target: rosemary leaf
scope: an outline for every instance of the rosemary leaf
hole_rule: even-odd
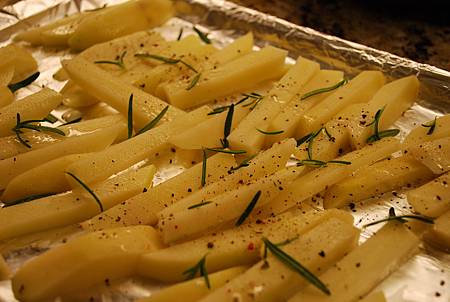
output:
[[[304,160],[298,160],[297,166],[308,166],[319,167],[326,166],[327,162],[319,160],[310,159],[306,159]]]
[[[434,120],[430,122],[422,124],[421,125],[422,127],[429,128],[427,132],[427,136],[428,135],[434,134],[433,133],[436,127],[437,116],[435,116]]]
[[[206,267],[206,255],[204,255],[197,264],[183,272],[182,274],[185,275],[187,280],[194,278],[197,274],[198,273],[204,278],[207,288],[209,289],[211,288],[207,270]]]
[[[304,100],[315,95],[331,91],[336,89],[346,84],[348,81],[347,79],[343,79],[343,80],[339,82],[334,85],[327,87],[314,90],[307,93],[301,96],[301,100]]]
[[[41,72],[36,72],[27,78],[23,80],[16,83],[9,84],[8,87],[12,93],[13,92],[14,92],[29,85],[33,82],[39,77],[40,73]]]
[[[12,130],[16,135],[20,143],[21,143],[28,148],[32,147],[28,142],[21,137],[22,132],[21,129],[27,129],[36,131],[40,132],[42,131],[55,133],[59,135],[65,136],[65,133],[61,130],[57,128],[55,128],[44,126],[38,125],[34,125],[31,123],[38,123],[47,121],[45,119],[41,120],[31,120],[21,121],[20,113],[16,113],[16,125]]]
[[[92,189],[91,189],[80,179],[77,176],[70,172],[66,172],[66,174],[68,174],[70,176],[84,188],[95,200],[99,207],[101,212],[105,211],[104,210],[103,206],[100,200],[97,196]]]
[[[182,28],[180,28],[177,38],[177,41],[181,40],[183,33],[184,29]]]
[[[212,111],[207,114],[209,115],[213,115],[221,113],[225,111],[230,107],[228,106],[221,106],[223,107],[218,107],[213,109]]]
[[[206,184],[206,178],[207,160],[207,153],[205,149],[202,150],[203,154],[202,169],[201,181],[201,185],[203,188]]]
[[[296,260],[281,249],[275,244],[269,241],[267,238],[263,237],[262,239],[264,243],[266,248],[280,261],[304,278],[309,282],[320,290],[327,295],[329,295],[332,293],[330,291],[322,281]]]
[[[351,165],[351,162],[347,161],[337,160],[331,160],[327,162],[327,164],[330,163],[338,164],[347,165]]]
[[[321,128],[315,132],[313,132],[308,140],[308,148],[307,146],[308,159],[312,160],[312,147],[314,139],[317,137],[324,128],[323,127]]]
[[[231,167],[230,171],[234,171],[239,169],[245,167],[249,166],[250,159],[251,161],[256,155],[257,154],[253,155],[245,159],[236,167]]]
[[[34,200],[50,196],[57,194],[52,192],[51,193],[47,193],[35,194],[31,195],[18,199],[12,201],[4,202],[6,204],[2,207],[6,208],[5,207],[13,206],[19,204],[28,202]]]
[[[144,53],[139,53],[134,55],[136,57],[145,58],[149,58],[163,62],[163,63],[172,65],[180,63],[187,67],[189,69],[196,73],[198,73],[198,71],[191,65],[185,62],[184,60],[161,56],[159,55]]]
[[[208,34],[204,33],[201,31],[195,26],[194,25],[193,29],[197,34],[202,41],[207,44],[211,44],[211,40],[208,38]]]
[[[406,222],[409,219],[417,220],[428,224],[434,224],[434,220],[433,218],[421,215],[404,215],[396,216],[394,208],[391,207],[389,210],[389,216],[386,218],[376,221],[367,224],[362,227],[364,228],[379,224],[379,223],[391,221],[398,221],[402,223]]]
[[[223,148],[227,148],[229,147],[229,143],[227,139],[227,138],[230,134],[231,130],[233,117],[234,111],[234,104],[231,104],[228,109],[228,112],[225,120],[224,129],[224,137],[222,140],[222,142]]]
[[[133,135],[133,94],[131,94],[129,98],[128,107],[128,139],[132,137]]]
[[[155,127],[158,123],[164,116],[168,110],[169,109],[169,105],[167,105],[157,116],[140,130],[137,132],[135,136],[139,135]]]
[[[284,133],[284,130],[272,131],[265,131],[258,128],[256,128],[257,131],[263,134],[268,135],[276,135]]]
[[[125,69],[124,60],[125,55],[126,57],[127,51],[124,51],[120,56],[118,60],[104,60],[94,61],[95,64],[106,64],[115,65],[121,68],[121,69]]]
[[[210,201],[206,201],[196,204],[192,205],[187,208],[188,210],[198,208],[208,204],[213,203]]]
[[[254,196],[252,200],[250,202],[247,207],[237,221],[236,220],[235,226],[239,226],[243,224],[243,223],[248,217],[251,213],[256,205],[257,201],[258,201],[262,192],[259,190]]]
[[[297,140],[297,147],[304,143],[308,142],[310,140],[313,133],[310,133],[301,138]]]
[[[367,139],[367,143],[372,143],[386,137],[394,137],[400,133],[400,130],[398,129],[388,129],[390,130],[386,130],[379,132],[378,133],[378,138],[375,134],[371,136]]]
[[[197,84],[200,79],[201,75],[201,73],[197,73],[192,79],[188,86],[187,85],[186,90],[190,90]]]
[[[205,149],[211,151],[216,152],[230,154],[244,154],[247,152],[244,150],[227,150],[220,148],[207,148]]]

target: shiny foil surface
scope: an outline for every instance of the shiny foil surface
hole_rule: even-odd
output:
[[[382,51],[320,33],[314,30],[296,25],[275,17],[222,0],[174,0],[177,10],[177,16],[157,30],[167,39],[175,39],[181,26],[187,34],[195,23],[199,25],[210,32],[209,36],[215,45],[219,46],[227,44],[240,35],[251,30],[255,35],[256,44],[260,47],[269,44],[287,49],[291,58],[295,58],[300,55],[319,62],[323,68],[332,68],[341,70],[351,77],[363,70],[372,69],[381,70],[390,80],[415,73],[421,81],[421,91],[417,102],[395,124],[403,136],[413,127],[440,115],[450,112],[450,72],[426,64],[422,64]],[[450,302],[450,254],[446,254],[426,245],[422,245],[419,251],[385,280],[375,290],[383,290],[389,302]],[[52,21],[82,10],[87,10],[121,2],[100,0],[0,0],[0,46],[8,44],[15,33],[27,28]],[[29,236],[23,240],[15,240],[5,243],[0,242],[0,250],[13,270],[17,269],[24,261],[64,242],[67,238],[80,235],[78,227],[67,227],[53,231],[49,231],[43,236]],[[63,301],[102,301],[106,302],[129,301],[149,295],[165,285],[146,280],[133,278],[112,283],[111,286],[100,286]],[[411,209],[401,190],[394,193],[389,192],[380,197],[359,203],[352,209],[348,209],[355,218],[355,226],[360,227],[366,223],[386,217],[389,207],[393,206],[399,214],[410,213]],[[45,49],[41,47],[29,47],[38,62],[41,75],[37,82],[21,90],[19,97],[35,92],[43,85],[59,91],[64,83],[55,81],[51,75],[60,68],[60,59],[74,56],[67,50]],[[181,172],[184,168],[175,160],[175,164],[162,166],[155,177],[154,184],[159,183]],[[0,282],[0,301],[16,301],[12,294],[9,281]],[[79,114],[63,106],[52,113],[59,118],[64,114]],[[361,242],[371,236],[380,226],[362,230]]]

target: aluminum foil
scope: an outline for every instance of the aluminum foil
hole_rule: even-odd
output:
[[[179,14],[158,30],[168,39],[175,39],[181,26],[187,33],[193,24],[199,24],[209,31],[213,42],[218,46],[226,44],[247,31],[255,33],[256,43],[259,47],[269,44],[287,49],[291,58],[295,58],[300,55],[318,61],[323,68],[339,69],[352,76],[363,70],[371,69],[380,70],[392,79],[416,73],[421,83],[421,91],[418,101],[396,124],[404,136],[416,124],[432,119],[436,115],[441,115],[450,112],[450,72],[425,64],[418,63],[389,53],[321,33],[314,30],[296,25],[275,17],[222,0],[174,0]],[[422,246],[417,254],[405,263],[374,290],[383,290],[389,302],[437,302],[450,301],[450,255],[436,250],[428,246]],[[9,43],[14,34],[28,27],[48,22],[76,12],[100,7],[106,4],[114,4],[123,1],[111,0],[0,0],[0,46]],[[0,249],[14,271],[26,260],[62,243],[68,238],[79,235],[79,230],[75,225],[1,244]],[[88,301],[91,297],[96,301],[132,301],[137,298],[149,295],[165,285],[155,283],[150,280],[134,279],[120,280],[108,287],[102,286],[84,292],[66,301]],[[398,213],[408,213],[410,209],[402,191],[395,194],[387,193],[373,200],[358,203],[355,208],[349,210],[355,218],[355,225],[359,227],[369,221],[385,217],[389,207],[394,206]],[[54,81],[51,76],[60,66],[59,62],[61,57],[69,57],[73,55],[67,50],[51,50],[39,47],[30,49],[39,63],[40,77],[38,81],[22,91],[20,97],[38,90],[42,84],[57,90],[61,88],[63,83]],[[172,165],[159,169],[155,182],[160,182],[182,171],[181,165]],[[0,282],[0,301],[16,301],[12,294],[9,281]],[[361,243],[370,237],[377,228],[362,231]],[[67,109],[63,107],[57,111],[59,117]]]

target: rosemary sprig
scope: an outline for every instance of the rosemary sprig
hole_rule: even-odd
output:
[[[229,143],[227,139],[227,138],[230,134],[231,130],[233,117],[234,111],[234,104],[231,104],[228,109],[228,112],[225,120],[224,129],[224,136],[222,140],[221,138],[221,141],[223,148],[227,148],[229,147]]]
[[[211,287],[206,266],[206,256],[208,255],[204,255],[197,264],[183,272],[183,275],[186,275],[186,279],[188,280],[194,278],[197,274],[198,273],[204,278],[207,288],[210,289]]]
[[[264,97],[260,94],[253,92],[252,93],[246,94],[247,93],[241,94],[245,97],[236,104],[239,104],[249,99],[253,100],[252,101],[246,104],[242,105],[244,107],[252,106],[248,109],[252,110],[255,108]]]
[[[132,137],[133,135],[133,94],[131,94],[129,98],[128,107],[128,139]]]
[[[16,91],[29,85],[33,82],[39,77],[40,73],[41,72],[37,72],[35,73],[23,80],[16,83],[9,84],[8,87],[10,91],[14,93]]]
[[[166,57],[158,55],[145,53],[138,53],[133,56],[143,58],[148,58],[160,61],[166,64],[174,65],[179,63],[184,65],[185,66],[189,69],[196,73],[198,73],[198,72],[194,67],[183,60],[174,58]]]
[[[4,202],[5,205],[2,207],[7,207],[12,206],[23,203],[30,202],[30,201],[46,197],[51,196],[57,194],[52,192],[51,193],[47,193],[35,194],[31,195],[18,199],[12,201]]]
[[[379,122],[384,111],[386,106],[384,106],[384,107],[378,110],[377,111],[372,122],[366,125],[366,127],[368,127],[372,125],[374,125],[374,134],[369,137],[368,136],[367,143],[372,143],[376,141],[380,140],[385,137],[393,137],[397,135],[400,131],[399,129],[390,129],[382,131],[379,131]]]
[[[244,97],[236,103],[233,105],[235,106],[239,105],[243,103],[250,98],[254,99],[253,100],[251,103],[243,105],[244,108],[253,104],[255,100],[262,99],[263,96],[259,94],[253,92],[249,94],[242,94]],[[228,110],[231,105],[226,105],[224,106],[218,107],[213,109],[212,111],[208,113],[208,115],[212,115],[221,113],[227,110]]]
[[[433,133],[436,127],[437,116],[435,116],[434,120],[420,125],[423,126],[421,127],[429,128],[427,132],[427,136],[428,135],[434,134]]]
[[[206,178],[207,160],[207,153],[205,149],[202,150],[203,154],[202,169],[201,181],[201,185],[203,188],[206,184]]]
[[[216,152],[230,154],[244,154],[247,152],[244,150],[228,150],[221,148],[207,148],[205,149],[211,151]]]
[[[308,154],[308,159],[312,160],[312,148],[314,139],[322,132],[324,128],[323,127],[321,128],[315,132],[312,133],[307,142],[308,142],[307,152]]]
[[[393,207],[392,206],[389,210],[389,216],[386,218],[366,224],[362,227],[364,228],[378,224],[383,222],[392,221],[394,220],[403,223],[407,221],[407,219],[410,219],[422,221],[422,222],[430,224],[434,224],[434,220],[433,218],[421,215],[403,215],[397,216]]]
[[[300,99],[303,100],[304,100],[315,95],[331,91],[336,89],[346,84],[348,81],[347,79],[343,79],[343,80],[339,82],[334,85],[327,87],[314,90],[304,94],[305,95],[302,95]]]
[[[212,201],[204,201],[203,203],[203,201],[200,203],[192,205],[187,208],[188,210],[198,208],[206,205],[212,203]]]
[[[125,55],[126,57],[127,51],[124,51],[117,60],[104,60],[94,61],[95,64],[108,64],[115,65],[121,68],[121,69],[125,69],[124,59]]]
[[[100,212],[103,212],[104,210],[103,206],[100,200],[94,192],[94,191],[87,186],[82,180],[72,173],[70,172],[66,172],[66,174],[68,174],[70,176],[84,188],[94,199],[98,205],[100,209]]]
[[[201,74],[202,73],[197,73],[192,79],[188,86],[187,85],[186,90],[188,90],[188,91],[192,89],[196,84],[197,86],[198,81],[200,80]]]
[[[327,295],[329,295],[332,293],[330,291],[322,281],[296,260],[280,248],[275,244],[269,241],[267,238],[263,237],[262,239],[264,243],[266,248],[280,261],[304,278],[309,282],[320,290]]]
[[[176,40],[179,41],[181,40],[183,33],[184,29],[182,26],[180,29]]]
[[[193,26],[193,29],[197,34],[202,41],[207,44],[211,44],[211,40],[208,38],[208,34],[201,31],[195,26]]]
[[[140,130],[137,132],[135,136],[139,135],[155,127],[158,123],[164,116],[168,110],[169,109],[169,105],[167,105],[157,116],[146,125]]]
[[[16,113],[16,125],[12,130],[16,135],[16,136],[21,144],[25,145],[28,149],[32,147],[29,143],[20,136],[24,132],[20,129],[28,129],[40,132],[42,131],[51,132],[55,133],[59,135],[65,136],[65,133],[61,130],[57,128],[47,127],[48,126],[35,125],[31,123],[38,123],[47,121],[45,119],[41,120],[33,120],[21,121],[20,113]]]
[[[327,161],[327,164],[330,163],[338,164],[347,165],[351,165],[351,162],[347,161],[337,160],[331,160]]]
[[[259,199],[262,192],[259,189],[250,202],[247,207],[236,222],[235,225],[235,226],[239,226],[243,224],[243,223],[248,217],[251,213],[256,205],[256,204]]]
[[[249,166],[250,159],[251,161],[256,155],[257,154],[253,155],[245,159],[236,167],[232,167],[231,166],[230,171],[234,171],[239,169],[245,167]]]
[[[352,163],[348,161],[336,160],[324,161],[312,159],[306,159],[304,160],[297,160],[297,166],[305,166],[322,167],[326,166],[330,163],[346,165],[350,165]]]
[[[261,129],[257,128],[256,129],[257,131],[263,134],[268,135],[276,135],[284,133],[284,130],[272,131],[265,131]]]

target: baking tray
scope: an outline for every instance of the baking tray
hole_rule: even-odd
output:
[[[291,58],[295,58],[300,55],[319,62],[323,68],[341,69],[350,77],[363,70],[379,70],[392,79],[416,73],[421,83],[420,95],[416,103],[395,125],[402,130],[403,135],[412,128],[412,123],[420,123],[431,119],[436,115],[441,115],[450,112],[450,72],[429,65],[423,64],[382,51],[318,32],[312,29],[296,25],[278,18],[222,0],[174,0],[178,15],[158,30],[168,39],[175,39],[179,29],[183,27],[187,33],[194,23],[202,26],[210,32],[210,38],[219,46],[228,43],[249,30],[254,33],[257,46],[261,47],[268,44],[287,49]],[[389,302],[450,301],[450,255],[438,251],[428,246],[422,246],[419,252],[379,285],[375,290],[383,290]],[[0,2],[0,44],[8,44],[14,34],[28,27],[48,22],[78,11],[92,9],[123,1],[81,0],[9,0]],[[132,301],[136,298],[146,296],[164,286],[145,279],[118,280],[108,287],[102,286],[82,293],[69,301]],[[385,217],[389,207],[394,206],[399,213],[408,213],[410,209],[401,191],[394,195],[389,193],[368,202],[359,203],[351,212],[355,218],[355,224],[359,227],[368,221]],[[25,95],[37,91],[42,84],[54,89],[60,89],[63,83],[54,81],[51,76],[59,67],[60,57],[69,57],[73,55],[67,50],[45,49],[38,47],[30,48],[40,65],[41,76],[37,82],[27,89],[22,89],[21,94]],[[62,243],[63,239],[77,235],[76,231],[69,227],[62,230],[48,240],[31,240],[29,245],[13,249],[14,244],[7,246],[6,260],[15,269],[29,258],[39,254],[51,247]],[[15,301],[11,292],[9,281],[0,282],[0,301]],[[167,179],[167,171],[181,171],[182,167],[172,166],[157,172],[157,182]],[[374,229],[362,231],[361,243],[373,234]]]

